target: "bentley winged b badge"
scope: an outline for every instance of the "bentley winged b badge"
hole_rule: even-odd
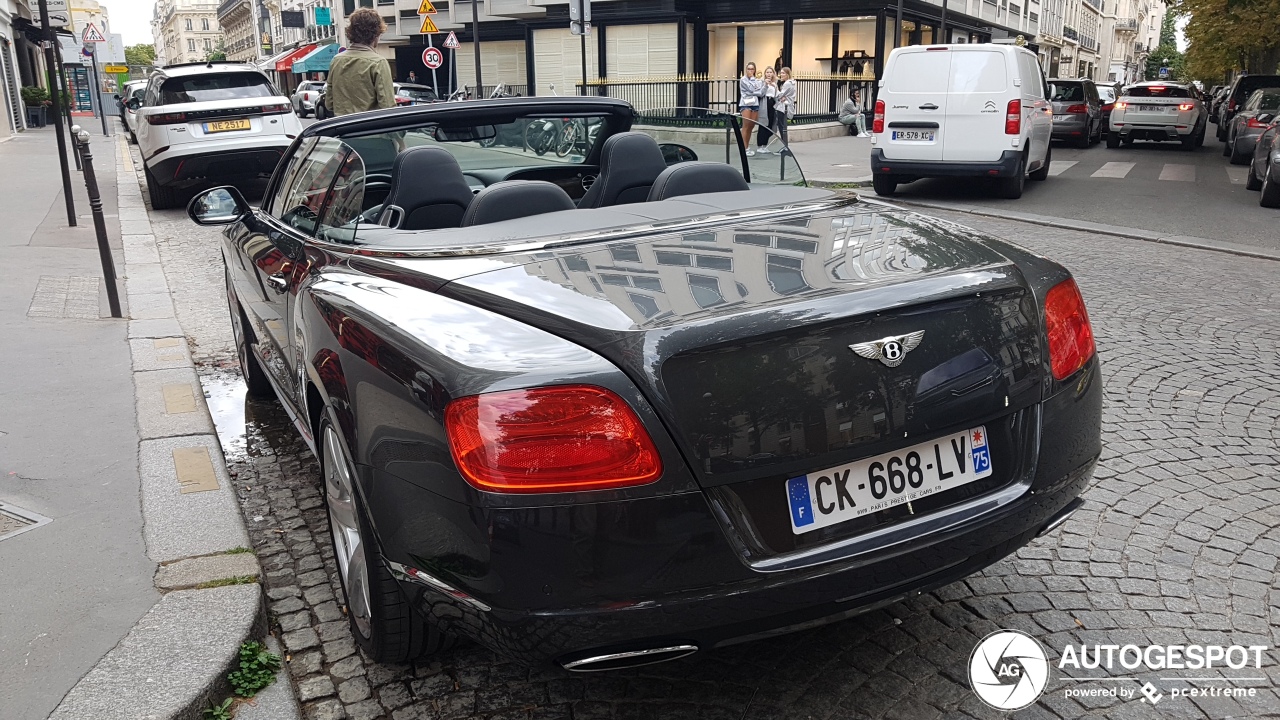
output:
[[[879,361],[891,368],[900,366],[908,353],[920,345],[924,336],[925,331],[916,331],[902,336],[890,336],[877,340],[849,345],[850,349],[862,357]]]

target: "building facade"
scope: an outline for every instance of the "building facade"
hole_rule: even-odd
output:
[[[157,64],[163,65],[203,61],[219,48],[222,32],[218,21],[216,0],[160,0],[156,3],[153,21],[153,37],[157,52]]]
[[[1100,79],[1128,84],[1143,80],[1146,60],[1150,52],[1158,42],[1158,37],[1165,10],[1164,3],[1159,0],[1103,0],[1103,43],[1101,53],[1106,62],[1105,75]]]
[[[0,140],[25,129],[24,110],[20,95],[20,87],[29,84],[37,84],[30,81],[19,62],[20,57],[30,63],[26,40],[16,26],[23,20],[31,20],[30,8],[26,0],[0,0]]]
[[[217,7],[217,19],[222,29],[223,49],[229,61],[252,62],[260,58],[259,37],[254,3],[249,0],[223,0]]]

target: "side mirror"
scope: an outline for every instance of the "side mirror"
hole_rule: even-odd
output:
[[[1261,123],[1271,123],[1277,116],[1273,113],[1264,113],[1259,115],[1256,119]]]
[[[131,110],[137,111],[142,105],[141,101],[137,98],[131,98],[126,102],[126,106]]]
[[[691,149],[683,145],[672,143],[662,143],[659,147],[664,157],[665,162],[669,166],[684,162],[691,162],[699,160],[697,154]]]
[[[114,93],[113,98],[118,101],[121,100],[121,96],[119,94],[115,94]]]
[[[231,186],[222,186],[203,191],[194,196],[187,206],[187,212],[192,221],[199,225],[205,226],[230,224],[240,220],[250,213],[250,208],[239,191]]]

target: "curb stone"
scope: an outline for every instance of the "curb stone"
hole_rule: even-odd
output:
[[[130,312],[128,331],[140,442],[138,458],[144,538],[149,558],[158,564],[154,582],[162,597],[117,644],[71,689],[51,715],[51,720],[201,720],[203,710],[231,694],[226,678],[244,641],[265,636],[268,647],[279,654],[279,644],[267,634],[268,628],[257,557],[250,550],[250,542],[188,345],[176,316],[132,158],[124,134],[117,134],[117,177],[124,260],[121,274]],[[241,704],[237,716],[246,720],[291,720],[301,716],[287,670],[253,702]]]

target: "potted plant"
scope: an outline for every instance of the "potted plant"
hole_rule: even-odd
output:
[[[20,94],[26,108],[28,125],[34,127],[42,127],[46,125],[48,108],[51,104],[49,92],[44,88],[36,86],[26,86],[21,88]]]

